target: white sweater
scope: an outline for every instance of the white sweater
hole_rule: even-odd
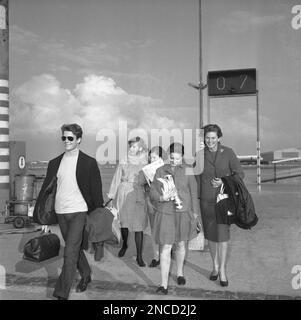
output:
[[[76,149],[65,153],[62,159],[58,170],[57,177],[57,189],[55,201],[55,210],[57,214],[64,214],[78,212],[83,212],[88,211],[87,205],[81,193],[77,183],[76,176],[76,169],[79,152],[80,150]]]

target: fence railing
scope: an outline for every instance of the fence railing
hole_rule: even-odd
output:
[[[273,181],[275,183],[279,180],[287,179],[291,178],[300,177],[301,175],[301,162],[299,164],[298,161],[301,161],[301,158],[301,157],[296,157],[294,158],[293,158],[277,160],[272,161],[273,167],[273,178],[265,179],[261,181],[264,182],[269,182]],[[297,162],[297,165],[298,166],[284,166],[282,165],[289,164],[289,163]]]

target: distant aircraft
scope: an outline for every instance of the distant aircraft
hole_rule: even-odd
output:
[[[257,161],[257,155],[238,155],[237,158],[241,161],[239,162],[252,163],[256,163]],[[260,160],[261,164],[263,162],[263,158],[261,157],[260,156]]]
[[[240,160],[244,160],[246,161],[249,160],[257,160],[257,155],[239,155],[236,157]],[[264,160],[262,159],[264,158],[260,157],[261,160]]]

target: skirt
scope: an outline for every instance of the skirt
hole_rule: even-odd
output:
[[[137,195],[134,189],[133,190],[129,189],[127,185],[121,184],[120,190],[118,190],[117,209],[119,209],[120,224],[122,228],[127,228],[131,232],[139,232],[145,230],[148,224],[148,220],[146,208],[145,198],[140,201],[137,200]]]
[[[155,243],[160,245],[177,243],[183,241],[191,240],[195,235],[195,226],[192,219],[188,212],[175,212],[171,214],[167,214],[156,212],[155,215],[153,227],[153,235]]]
[[[227,224],[217,224],[216,214],[215,209],[215,203],[211,203],[203,201],[201,201],[201,213],[205,239],[215,242],[225,242],[229,241],[230,237],[230,226]]]

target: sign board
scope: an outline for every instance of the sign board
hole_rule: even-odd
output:
[[[225,70],[217,71],[212,71],[208,72],[207,80],[208,88],[208,96],[220,96],[243,95],[256,94],[257,90],[256,85],[256,68],[250,69]]]

